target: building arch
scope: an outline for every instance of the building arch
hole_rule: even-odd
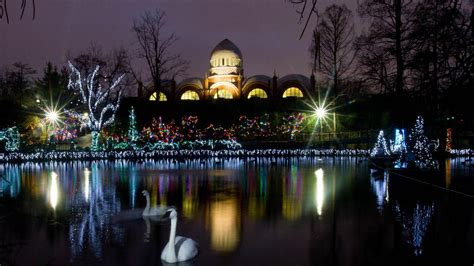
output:
[[[169,100],[169,95],[162,91],[157,91],[159,92],[154,91],[156,92],[151,92],[147,97],[148,101],[155,101],[164,102]]]
[[[189,89],[187,90],[186,90],[180,95],[179,99],[182,100],[189,100],[193,101],[196,100],[200,100],[201,98],[198,92],[195,91],[197,90]]]
[[[278,89],[277,98],[286,98],[295,97],[299,98],[303,97],[305,98],[309,96],[310,80],[306,77],[302,75],[296,74],[291,74],[293,75],[288,75],[278,80]]]
[[[283,91],[282,98],[288,98],[293,97],[298,98],[302,98],[304,97],[304,93],[303,92],[300,88],[296,87],[289,87]]]
[[[249,95],[252,93],[257,93],[253,90],[258,89],[260,89],[264,91],[266,95],[265,99],[266,98],[270,98],[272,95],[270,88],[270,86],[271,78],[267,76],[263,75],[257,75],[247,78],[244,82],[242,92],[242,97],[245,99],[249,99]]]
[[[238,88],[232,83],[228,82],[217,82],[210,87],[210,93],[209,95],[211,99],[220,98],[223,96],[222,98],[227,99],[238,99],[240,95]]]

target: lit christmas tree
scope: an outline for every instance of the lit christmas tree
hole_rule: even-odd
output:
[[[381,129],[380,131],[377,138],[377,142],[376,142],[374,147],[371,152],[371,155],[372,157],[377,156],[386,156],[390,155],[390,152],[387,146],[386,139],[385,141],[383,129],[382,131]]]
[[[134,149],[136,148],[136,142],[137,142],[139,137],[139,133],[137,129],[136,115],[135,114],[133,106],[132,106],[129,112],[129,122],[128,135],[129,141]]]
[[[431,153],[429,146],[429,142],[427,138],[424,133],[424,121],[422,117],[418,116],[414,127],[411,131],[410,138],[411,145],[411,150],[413,154],[415,159],[415,163],[418,168],[433,168],[436,166]]]

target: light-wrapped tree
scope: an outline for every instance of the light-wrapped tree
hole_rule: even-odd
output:
[[[106,76],[101,80],[98,76],[100,67],[97,65],[93,72],[85,77],[82,77],[81,72],[69,61],[69,66],[71,70],[69,80],[68,89],[75,90],[79,93],[82,103],[86,105],[88,110],[88,121],[87,125],[91,132],[92,137],[91,150],[94,151],[99,151],[99,143],[98,143],[100,132],[104,127],[111,124],[115,119],[115,114],[119,107],[122,95],[123,88],[120,86],[120,82],[125,75],[121,75],[111,82],[108,82]]]

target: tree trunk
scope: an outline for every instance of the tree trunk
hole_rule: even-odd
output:
[[[100,150],[99,143],[99,139],[100,133],[98,131],[92,130],[94,131],[91,131],[92,140],[91,141],[91,151],[92,151],[96,152]]]

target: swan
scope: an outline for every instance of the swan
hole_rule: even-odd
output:
[[[180,262],[187,261],[193,258],[197,255],[198,251],[197,247],[197,243],[192,239],[180,236],[176,236],[177,218],[177,213],[175,209],[171,208],[166,211],[170,213],[171,224],[169,241],[164,248],[161,254],[161,258],[164,262],[169,263],[175,263]]]
[[[149,192],[145,190],[143,190],[142,193],[146,198],[146,206],[142,214],[142,215],[146,217],[153,216],[161,216],[165,214],[167,208],[162,206],[150,208],[150,199]]]

